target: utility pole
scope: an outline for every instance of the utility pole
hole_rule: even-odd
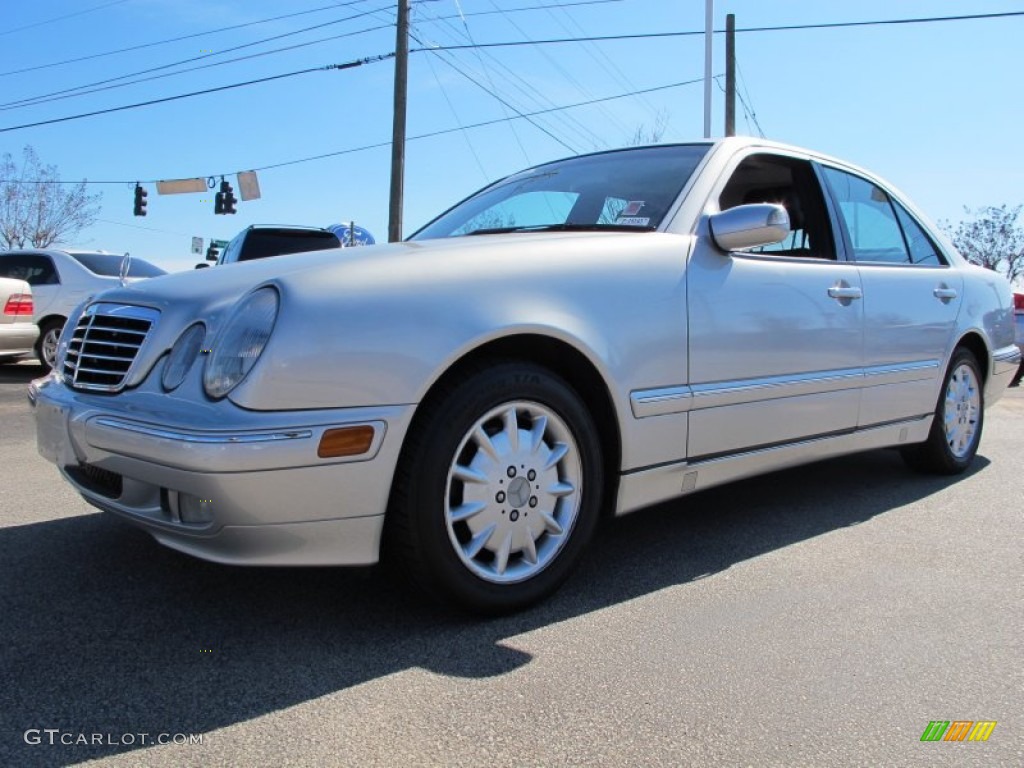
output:
[[[725,136],[735,136],[736,79],[735,24],[735,15],[730,13],[726,18],[726,59],[725,82]]]
[[[408,84],[409,22],[409,0],[398,0],[396,30],[393,128],[388,242],[397,242],[402,240],[402,223],[404,180],[407,98]]]
[[[712,67],[713,13],[714,0],[705,0],[705,62],[704,85],[704,138],[711,137]]]

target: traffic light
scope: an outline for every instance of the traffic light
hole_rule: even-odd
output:
[[[137,183],[134,190],[134,205],[133,212],[135,216],[147,216],[147,198],[148,194],[146,190]]]
[[[232,186],[226,180],[222,180],[218,191],[215,196],[215,206],[214,210],[215,214],[237,214],[236,205],[238,201],[234,194]]]
[[[222,196],[222,214],[237,214],[236,205],[238,201],[234,194],[232,186],[226,181],[222,181],[220,187],[220,192]]]

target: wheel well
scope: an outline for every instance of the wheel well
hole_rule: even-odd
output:
[[[621,439],[617,416],[611,397],[603,379],[589,359],[569,344],[546,336],[531,334],[501,338],[476,348],[452,365],[429,389],[421,402],[421,406],[447,387],[448,382],[461,376],[465,370],[477,367],[489,360],[521,360],[541,365],[564,379],[579,395],[592,415],[601,440],[605,474],[605,510],[613,510],[618,487],[618,480],[621,464]],[[418,426],[415,416],[409,432]]]
[[[38,321],[37,325],[41,328],[46,324],[57,319],[62,325],[67,322],[67,318],[61,315],[57,314],[52,314],[42,318]]]
[[[988,349],[981,337],[975,333],[969,333],[959,340],[957,346],[966,348],[973,354],[979,366],[983,382],[987,380],[989,373],[989,354]]]

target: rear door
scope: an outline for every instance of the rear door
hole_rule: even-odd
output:
[[[864,292],[865,378],[859,425],[867,426],[932,413],[952,342],[962,298],[962,282],[926,230],[904,206],[879,185],[848,170],[825,166],[821,167],[835,205],[846,250],[859,269]]]

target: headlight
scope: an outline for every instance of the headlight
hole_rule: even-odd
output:
[[[182,333],[172,347],[169,357],[165,366],[161,380],[162,385],[167,392],[172,391],[180,385],[199,353],[206,335],[205,327],[200,323],[195,323]]]
[[[227,394],[242,381],[258,360],[272,332],[278,312],[279,298],[276,290],[268,286],[259,289],[250,294],[237,305],[213,344],[204,372],[204,387],[209,397],[220,398]]]

